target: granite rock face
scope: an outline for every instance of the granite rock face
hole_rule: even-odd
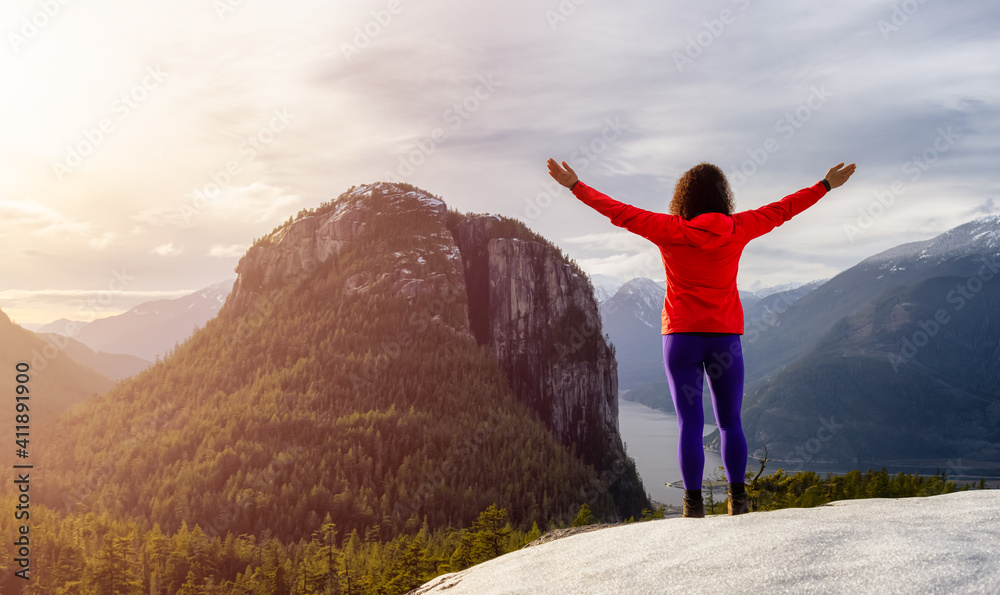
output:
[[[359,209],[345,209],[327,213],[318,217],[308,216],[286,225],[266,238],[266,244],[252,246],[241,259],[236,269],[238,277],[227,300],[234,308],[247,308],[255,297],[270,288],[284,285],[295,279],[301,273],[310,271],[319,264],[325,262],[363,232],[366,223],[361,220],[362,214]]]
[[[491,231],[499,222],[493,217],[480,217],[460,222],[453,231],[464,261],[475,335],[481,343],[488,343],[501,362],[515,390],[565,444],[577,444],[582,453],[591,450],[590,446],[618,433],[617,368],[615,358],[600,333],[600,320],[587,280],[553,249],[538,242],[504,237],[492,237]]]
[[[488,344],[497,356],[517,396],[529,405],[562,443],[575,449],[587,462],[595,466],[615,498],[621,516],[638,516],[648,502],[639,478],[624,451],[618,427],[618,384],[616,356],[601,332],[601,324],[591,284],[585,274],[547,242],[505,235],[500,219],[492,215],[465,219],[451,228],[463,258],[472,332],[481,344]],[[637,500],[646,504],[634,510]]]

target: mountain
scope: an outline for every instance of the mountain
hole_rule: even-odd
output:
[[[665,292],[664,287],[648,278],[638,277],[627,282],[610,298],[601,304],[600,311],[602,322],[615,346],[618,363],[619,387],[623,390],[633,390],[649,382],[666,383],[663,367],[661,324],[661,314]]]
[[[777,313],[783,312],[786,308],[828,281],[828,279],[822,279],[803,284],[784,284],[792,287],[775,291],[770,288],[754,293],[751,302],[744,301],[744,336],[743,341],[749,344],[756,342],[762,333],[767,330],[777,322]]]
[[[623,398],[655,408],[673,412],[673,407],[665,375],[662,353],[661,316],[666,283],[637,277],[624,284],[614,296],[600,305],[601,317],[618,355],[619,365],[619,385],[623,392]],[[753,342],[760,333],[773,323],[773,312],[786,307],[825,282],[820,280],[800,285],[792,283],[761,289],[756,292],[739,290],[740,298],[743,305],[746,330],[744,343]],[[706,400],[707,419],[714,419],[710,402]]]
[[[762,284],[759,280],[754,282],[746,292],[754,295],[757,299],[761,299],[770,295],[780,292],[792,290],[801,287],[804,283],[792,282],[788,282],[766,287],[762,287]]]
[[[752,320],[755,314],[768,309],[762,306],[766,298],[773,298],[767,302],[775,305],[775,298],[780,298],[781,302],[789,304],[827,281],[828,279],[810,281],[806,283],[791,282],[760,288],[761,283],[757,281],[751,286],[759,288],[754,290],[739,290],[740,299],[744,308],[745,320]]]
[[[134,375],[153,363],[130,355],[120,354],[111,354],[100,352],[96,352],[80,342],[56,333],[35,332],[36,336],[62,350],[65,355],[81,365],[91,369],[113,381],[117,381]]]
[[[590,277],[594,292],[594,297],[599,305],[614,295],[623,284],[623,282],[617,278],[601,274],[592,274]]]
[[[511,524],[522,529],[571,520],[583,502],[605,520],[635,517],[652,506],[618,433],[615,354],[604,338],[588,277],[546,240],[511,218],[454,213],[437,197],[409,185],[380,183],[354,188],[316,209],[303,211],[253,244],[236,268],[238,277],[219,314],[160,362],[61,417],[43,461],[50,473],[37,495],[38,503],[68,511],[105,512],[177,533],[191,528],[228,539],[245,534],[259,540],[276,539],[285,547],[335,524],[338,544],[359,533],[367,543],[468,525],[493,502],[509,511]]]
[[[409,595],[488,595],[492,593],[571,593],[579,595],[621,593],[793,592],[800,593],[1000,593],[1000,551],[995,546],[995,536],[1000,529],[1000,490],[974,490],[924,497],[844,500],[813,508],[801,508],[699,519],[670,518],[595,530],[520,549],[459,572],[442,575],[411,591]]]
[[[0,367],[8,373],[10,408],[14,416],[14,385],[15,367],[20,361],[30,365],[28,386],[29,394],[28,409],[30,432],[29,454],[32,459],[39,453],[37,446],[46,444],[54,426],[56,415],[75,404],[84,402],[108,391],[112,385],[111,380],[74,360],[69,353],[60,349],[60,343],[52,344],[10,321],[6,314],[0,311]],[[4,450],[3,460],[12,464],[19,460],[14,458],[14,425],[12,416],[10,423],[0,424],[0,439],[12,447]]]
[[[744,351],[747,364],[744,424],[752,452],[761,453],[766,445],[771,459],[790,463],[825,462],[851,467],[873,463],[934,467],[940,465],[988,474],[1000,472],[1000,318],[1000,216],[976,219],[926,241],[905,244],[867,258],[781,310]],[[718,449],[718,434],[709,440]]]
[[[217,314],[230,291],[235,280],[226,280],[179,298],[144,302],[119,315],[98,319],[83,325],[71,336],[96,352],[127,354],[150,362],[163,356],[177,344],[184,342],[196,328],[201,327]],[[61,319],[40,328],[37,332],[52,332],[66,335],[65,328],[71,321]]]
[[[64,318],[61,318],[48,324],[20,325],[25,328],[37,333],[51,333],[60,334],[66,336],[65,329],[71,325],[80,328],[90,323],[87,322],[75,321]]]
[[[804,350],[815,346],[837,321],[855,312],[890,288],[912,284],[944,274],[965,277],[976,274],[984,264],[980,259],[997,254],[1000,249],[999,215],[978,218],[931,239],[901,245],[874,255],[836,276],[780,314],[778,322],[759,335],[759,347],[746,355],[747,380],[755,380],[773,372],[800,356]]]

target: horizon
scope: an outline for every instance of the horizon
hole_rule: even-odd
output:
[[[454,209],[512,216],[551,241],[590,274],[663,279],[658,252],[650,242],[615,227],[549,178],[544,159],[567,160],[588,184],[618,200],[663,213],[678,175],[701,160],[716,163],[727,173],[740,210],[759,207],[815,182],[836,162],[858,163],[856,176],[804,213],[749,245],[740,264],[739,287],[826,279],[887,248],[932,237],[983,215],[1000,213],[991,166],[1000,150],[991,141],[999,127],[998,6],[854,1],[833,6],[781,7],[734,0],[710,6],[516,2],[493,6],[374,1],[330,5],[313,0],[149,3],[125,6],[106,0],[84,4],[15,0],[0,8],[0,30],[5,31],[0,73],[8,83],[0,94],[0,309],[24,324],[43,324],[78,314],[81,303],[99,304],[99,317],[113,316],[146,301],[181,296],[230,277],[249,244],[288,218],[369,180],[404,181],[437,195]]]
[[[102,316],[83,321],[64,316],[43,321],[20,322],[0,305],[0,311],[8,316],[12,322],[28,330],[36,331],[40,328],[51,325],[64,320],[73,323],[87,323],[118,316],[138,307],[158,301],[182,299],[220,284],[235,282],[239,276],[232,276],[214,282],[196,289],[180,289],[167,292],[132,292],[132,296],[140,301],[119,311],[109,312]],[[870,255],[840,271],[833,272],[832,276],[805,280],[797,279],[784,281],[772,284],[765,284],[759,279],[755,279],[748,285],[738,285],[738,290],[754,293],[763,290],[786,286],[792,289],[820,281],[826,282],[877,253]],[[613,275],[585,271],[593,282],[595,276],[610,279],[616,286],[615,293],[624,285],[636,279],[643,278],[662,284],[666,282],[664,274],[661,278],[637,276],[626,279]],[[95,306],[99,306],[99,297],[102,292],[92,292],[86,305],[93,313]],[[1000,214],[980,216],[960,224],[956,228],[969,223],[992,218],[1000,220]],[[49,292],[55,295],[69,295],[79,299],[89,292],[70,291],[68,292]],[[16,295],[18,292],[8,290],[0,295]],[[141,296],[151,296],[151,299],[141,300]],[[60,331],[48,331],[64,334]],[[598,285],[594,282],[595,291]],[[274,229],[280,229],[280,225]]]

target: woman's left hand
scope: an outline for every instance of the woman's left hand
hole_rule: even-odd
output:
[[[560,184],[570,189],[579,179],[577,175],[571,167],[564,160],[561,167],[554,159],[549,158],[547,162],[550,175]]]

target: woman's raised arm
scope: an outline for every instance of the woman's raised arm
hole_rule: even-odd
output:
[[[775,202],[756,209],[735,213],[733,217],[747,242],[769,232],[786,221],[799,214],[814,204],[828,192],[827,184],[831,190],[843,185],[855,171],[856,167],[853,163],[845,167],[843,162],[829,170],[823,180],[810,187],[804,188]]]
[[[683,237],[678,216],[645,210],[616,200],[594,189],[581,181],[564,160],[562,168],[551,157],[548,161],[550,175],[562,185],[570,189],[579,200],[609,218],[611,223],[647,239],[658,245],[674,243]]]

